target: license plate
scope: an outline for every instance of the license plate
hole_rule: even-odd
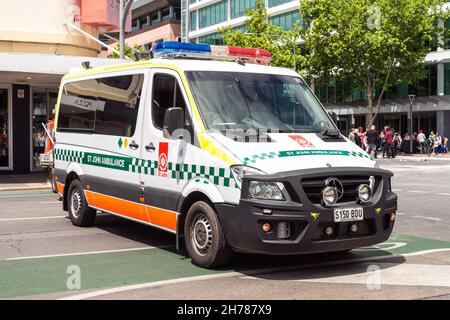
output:
[[[334,222],[339,222],[358,221],[363,220],[364,216],[363,212],[363,208],[359,207],[355,207],[353,208],[340,208],[334,209]]]

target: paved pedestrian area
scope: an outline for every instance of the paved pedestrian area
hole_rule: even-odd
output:
[[[43,172],[39,172],[28,174],[0,174],[0,192],[4,191],[21,190],[49,189],[51,187],[47,180],[47,171]]]

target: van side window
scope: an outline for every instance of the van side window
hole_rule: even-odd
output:
[[[155,127],[159,129],[163,129],[165,111],[169,108],[174,107],[178,107],[183,108],[186,112],[186,104],[176,78],[170,75],[164,74],[155,74],[153,81],[153,90],[152,113],[153,122]]]
[[[63,88],[60,102],[58,120],[58,130],[71,131],[75,132],[80,131],[88,131],[93,132],[95,127],[95,113],[97,101],[96,95],[98,84],[96,80],[84,80],[65,84]]]
[[[97,104],[95,128],[95,133],[100,134],[117,136],[132,137],[135,131],[139,105],[144,76],[141,73],[136,75],[131,75],[103,78],[98,79],[99,83],[97,98]]]
[[[66,84],[63,89],[60,105],[58,119],[58,131],[74,132],[87,131],[98,134],[129,137],[133,136],[136,126],[137,117],[144,77],[142,74],[137,74],[78,81]]]

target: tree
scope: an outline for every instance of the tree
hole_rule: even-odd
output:
[[[317,81],[333,78],[344,80],[351,80],[367,93],[367,105],[368,111],[367,126],[372,125],[380,110],[383,95],[393,86],[402,83],[413,83],[424,76],[423,63],[426,54],[430,51],[429,44],[439,38],[439,34],[444,30],[438,26],[437,19],[448,16],[440,7],[444,1],[434,0],[300,0],[301,14],[305,19],[312,22],[310,28],[303,30],[302,36],[306,42],[307,57],[305,66],[308,74]],[[439,45],[444,46],[443,40]]]
[[[300,23],[298,23],[291,29],[286,31],[279,27],[269,23],[269,17],[263,0],[256,0],[256,4],[255,8],[250,10],[246,9],[246,19],[244,23],[245,32],[240,30],[235,30],[229,26],[219,29],[222,34],[222,38],[227,45],[234,46],[258,48],[266,49],[272,54],[271,65],[298,69],[296,68],[303,63],[303,57],[298,47],[298,40],[300,36]]]
[[[137,44],[133,46],[133,49],[126,44],[125,45],[124,52],[125,56],[130,58],[134,60],[135,57],[134,54],[137,51],[141,52],[145,50],[144,49],[142,46],[138,45]],[[119,59],[120,57],[119,53],[113,52],[107,57],[110,58]],[[116,50],[119,51],[119,46],[118,43],[115,47]]]

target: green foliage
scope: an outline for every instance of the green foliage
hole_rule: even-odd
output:
[[[125,56],[130,58],[134,60],[135,56],[134,55],[135,51],[130,47],[126,44],[125,45],[124,52]],[[137,51],[141,51],[140,52],[144,51],[144,48],[141,46],[136,44],[132,47]],[[107,57],[110,58],[119,59],[120,57],[118,53],[114,52]],[[120,48],[118,43],[115,47],[115,48],[118,52]]]
[[[392,86],[402,83],[412,83],[423,77],[423,62],[426,55],[430,50],[429,44],[439,39],[439,33],[443,31],[437,24],[439,18],[446,18],[447,14],[439,10],[439,5],[446,1],[434,0],[300,0],[301,14],[306,20],[313,21],[311,28],[303,30],[302,36],[305,40],[308,54],[305,64],[308,74],[317,81],[335,78],[342,80],[352,78],[368,96],[368,118],[367,125],[372,124],[379,111],[383,94]],[[441,40],[440,46],[444,46]]]
[[[234,30],[230,26],[222,28],[218,31],[222,33],[222,38],[227,45],[234,46],[258,48],[266,49],[272,54],[271,65],[283,67],[294,68],[295,63],[295,69],[302,65],[304,58],[301,53],[297,41],[300,36],[301,27],[298,22],[292,29],[286,31],[279,27],[269,23],[269,17],[263,0],[257,0],[255,8],[251,10],[246,10],[246,19],[244,23],[245,32],[238,30]]]

